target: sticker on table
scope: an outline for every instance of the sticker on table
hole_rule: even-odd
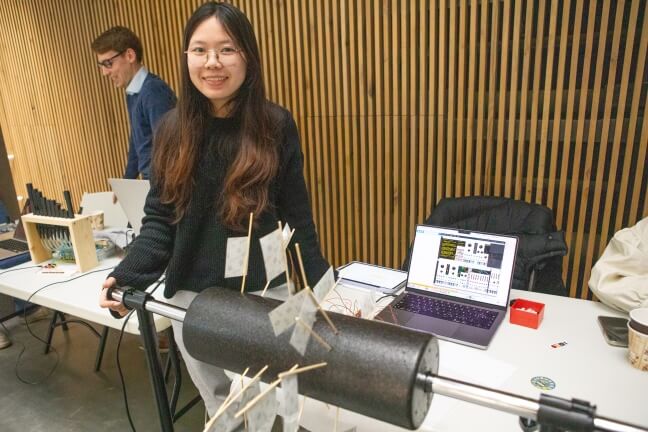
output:
[[[533,377],[530,381],[535,387],[545,391],[554,389],[556,385],[554,381],[551,379],[547,377],[541,376],[535,376],[537,377]]]

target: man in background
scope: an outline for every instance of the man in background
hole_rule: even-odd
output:
[[[97,63],[103,76],[108,76],[115,87],[125,88],[130,127],[129,147],[127,164],[123,177],[127,179],[136,179],[140,174],[143,179],[149,179],[153,134],[156,126],[165,113],[175,106],[176,98],[172,89],[161,79],[152,73],[142,64],[143,50],[140,40],[129,28],[117,26],[109,29],[97,37],[92,43],[92,48],[97,56]]]
[[[136,179],[140,174],[143,179],[149,179],[154,131],[161,118],[176,105],[176,97],[172,89],[160,78],[152,73],[142,64],[143,54],[143,47],[137,35],[126,27],[116,26],[105,31],[92,42],[92,48],[97,56],[97,63],[103,76],[107,76],[116,88],[125,88],[130,130],[128,158],[123,178]],[[168,342],[165,336],[159,335],[159,346],[162,351],[168,348]],[[113,194],[113,203],[118,199]]]

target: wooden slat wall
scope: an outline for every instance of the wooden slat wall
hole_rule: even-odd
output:
[[[563,268],[571,296],[586,297],[590,269],[615,231],[648,215],[648,117],[646,113],[648,31],[647,2],[640,0],[495,1],[491,0],[286,0],[280,1],[236,0],[254,24],[264,60],[264,73],[270,98],[291,110],[299,126],[313,208],[325,253],[334,265],[356,259],[389,266],[400,266],[417,222],[423,221],[441,197],[492,194],[541,203],[554,209],[558,227],[566,231],[570,251]],[[0,11],[0,123],[12,161],[12,174],[19,194],[24,194],[24,183],[32,182],[51,196],[61,198],[61,190],[70,187],[77,203],[83,191],[107,190],[106,178],[121,175],[126,157],[128,127],[123,91],[114,89],[99,76],[89,44],[95,36],[113,24],[131,26],[144,40],[146,65],[177,89],[179,82],[178,62],[183,24],[200,1],[145,1],[5,0]]]

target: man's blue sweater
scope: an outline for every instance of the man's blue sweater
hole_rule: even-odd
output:
[[[141,172],[143,179],[149,179],[151,158],[153,134],[157,124],[164,114],[175,106],[176,98],[172,89],[161,79],[149,71],[139,92],[132,94],[127,94],[127,106],[131,128],[131,133],[129,141],[129,149],[127,165],[123,176],[127,179],[135,179]]]

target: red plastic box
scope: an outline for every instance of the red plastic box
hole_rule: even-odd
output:
[[[511,306],[510,315],[510,323],[537,329],[542,321],[544,313],[545,304],[523,299],[516,299]],[[524,309],[531,309],[538,313],[534,313]]]

